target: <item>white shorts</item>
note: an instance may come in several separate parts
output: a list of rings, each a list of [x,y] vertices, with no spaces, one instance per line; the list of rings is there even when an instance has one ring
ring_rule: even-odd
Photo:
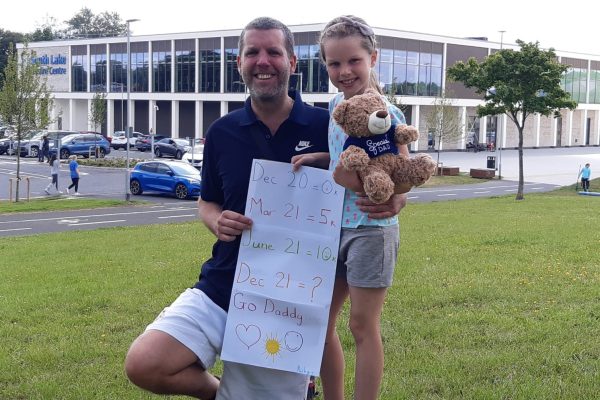
[[[200,363],[205,369],[209,369],[214,365],[216,358],[221,352],[226,323],[227,313],[208,298],[205,293],[197,289],[187,289],[169,306],[162,311],[153,323],[147,326],[146,330],[158,330],[169,334],[193,352],[198,358]],[[301,374],[270,369],[224,361],[223,374],[217,394],[217,400],[261,399],[295,400],[302,400],[306,398],[309,377]]]
[[[207,370],[214,365],[217,356],[221,351],[226,323],[227,313],[206,296],[204,292],[194,288],[185,290],[170,306],[165,308],[151,324],[147,326],[146,330],[158,330],[169,334],[193,352],[199,359],[200,364]]]

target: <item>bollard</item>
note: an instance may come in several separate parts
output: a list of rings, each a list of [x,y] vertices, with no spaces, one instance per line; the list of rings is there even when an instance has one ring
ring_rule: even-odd
[[[25,179],[27,183],[27,202],[31,201],[30,200],[30,177],[25,177]]]
[[[15,186],[16,184],[17,178],[9,178],[9,202],[13,202],[13,181],[15,181]],[[30,177],[27,176],[24,178],[27,183],[26,187],[27,191],[27,200],[29,203],[30,199]],[[16,197],[15,199],[16,202]],[[16,192],[15,195],[16,196]]]

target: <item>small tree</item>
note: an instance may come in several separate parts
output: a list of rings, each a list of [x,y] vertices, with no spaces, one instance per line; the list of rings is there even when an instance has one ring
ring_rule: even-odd
[[[436,97],[433,104],[430,112],[426,114],[425,122],[428,132],[432,134],[433,140],[433,147],[437,153],[437,162],[439,165],[440,155],[440,150],[443,143],[454,143],[463,135],[463,125],[459,114],[457,108],[453,106],[452,100],[446,96],[446,92],[442,92],[441,97]]]
[[[1,80],[3,85],[0,91],[0,117],[9,124],[15,126],[17,142],[16,149],[17,164],[15,201],[19,202],[20,166],[20,143],[23,134],[31,130],[46,128],[50,122],[49,111],[53,104],[53,100],[46,85],[46,79],[40,75],[40,64],[33,62],[36,53],[31,52],[26,46],[20,53],[11,46],[9,50],[6,67]]]
[[[91,107],[91,111],[89,117],[89,119],[94,128],[94,131],[98,132],[98,126],[101,129],[102,124],[106,121],[106,93],[104,93],[97,91],[94,96],[92,100]],[[97,159],[97,150],[95,147],[95,154]]]
[[[520,50],[504,49],[488,56],[481,64],[471,57],[466,63],[462,61],[447,69],[448,77],[461,82],[468,88],[474,88],[477,93],[484,95],[485,104],[476,108],[479,116],[506,114],[516,126],[519,134],[518,148],[519,160],[519,181],[516,200],[522,200],[524,183],[523,164],[523,131],[527,117],[535,113],[545,116],[560,116],[560,109],[574,109],[578,106],[560,86],[561,78],[569,66],[558,63],[553,48],[546,51],[539,49],[539,43],[527,43],[517,40]]]

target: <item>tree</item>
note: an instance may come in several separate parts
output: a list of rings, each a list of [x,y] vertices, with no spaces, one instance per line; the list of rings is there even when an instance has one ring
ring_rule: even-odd
[[[98,131],[98,126],[101,126],[105,122],[106,118],[106,93],[104,93],[97,91],[94,96],[92,100],[91,107],[91,111],[89,117],[90,121],[94,127],[94,131]],[[95,154],[97,158],[97,152],[95,148]]]
[[[2,90],[0,90],[0,117],[7,123],[16,127],[17,148],[16,195],[15,200],[19,202],[20,166],[20,143],[23,134],[31,130],[46,128],[50,122],[49,111],[54,101],[46,85],[46,79],[40,75],[40,65],[33,61],[36,55],[25,46],[19,53],[14,47],[10,46],[8,54],[7,64],[2,77]]]
[[[81,38],[118,36],[126,34],[126,23],[122,21],[118,13],[104,12],[96,16],[89,8],[84,7],[75,16],[64,22],[67,26],[64,32],[65,38]]]
[[[558,63],[554,49],[541,50],[538,42],[532,43],[516,40],[521,50],[504,49],[492,54],[480,63],[471,57],[466,63],[460,61],[448,69],[447,74],[449,78],[463,83],[466,87],[475,89],[478,94],[483,94],[485,103],[476,109],[479,116],[506,114],[516,126],[519,134],[518,148],[519,160],[519,182],[516,200],[522,200],[524,183],[523,164],[523,132],[526,120],[530,115],[538,113],[544,116],[560,117],[560,109],[568,108],[572,110],[577,107],[577,103],[571,99],[569,94],[562,89],[560,85],[562,75],[568,70],[569,66]]]
[[[463,135],[463,124],[459,114],[457,108],[453,106],[452,101],[446,96],[446,92],[442,92],[441,97],[436,97],[432,106],[431,111],[426,114],[425,123],[429,134],[432,134],[433,147],[437,152],[437,162],[439,166],[440,150],[443,143],[454,143]]]
[[[50,41],[61,38],[61,32],[56,28],[58,24],[55,18],[47,15],[43,23],[39,24],[36,28],[32,33],[26,35],[28,42],[41,41]]]
[[[17,43],[23,42],[24,38],[23,34],[15,32],[7,31],[0,28],[0,76],[1,76],[6,66],[8,59],[8,53],[11,46],[15,47]],[[2,88],[2,82],[0,78],[0,91]]]

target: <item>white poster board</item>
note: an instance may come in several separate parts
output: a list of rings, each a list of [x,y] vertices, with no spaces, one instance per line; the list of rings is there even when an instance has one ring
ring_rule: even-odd
[[[253,219],[253,228],[242,235],[221,358],[225,360],[311,375],[319,375],[321,361],[334,282],[339,243],[344,189],[335,183],[329,171],[306,167],[293,172],[290,164],[261,160],[253,160],[245,214]]]

